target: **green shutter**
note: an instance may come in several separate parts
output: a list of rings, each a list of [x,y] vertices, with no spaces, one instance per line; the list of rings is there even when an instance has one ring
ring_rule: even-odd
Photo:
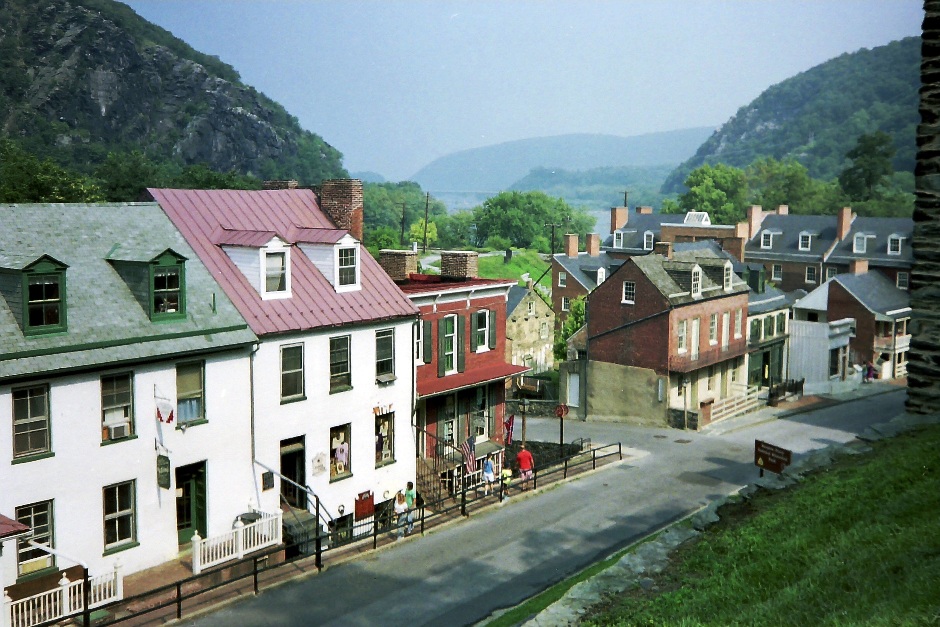
[[[456,315],[457,333],[457,372],[464,372],[465,368],[466,350],[466,316]]]
[[[478,331],[477,312],[475,312],[470,314],[471,328],[471,332],[470,347],[471,351],[476,351],[479,345],[477,343],[477,333]]]
[[[422,336],[423,342],[423,362],[427,364],[431,363],[433,354],[432,328],[432,324],[430,320],[424,320],[420,322],[423,326]]]
[[[441,377],[445,376],[444,340],[445,334],[445,322],[446,318],[440,318],[438,321],[438,339],[437,343],[438,349],[437,355],[438,367],[438,376]]]
[[[497,314],[496,310],[489,310],[488,345],[490,349],[495,349],[497,344],[496,324],[497,318]]]

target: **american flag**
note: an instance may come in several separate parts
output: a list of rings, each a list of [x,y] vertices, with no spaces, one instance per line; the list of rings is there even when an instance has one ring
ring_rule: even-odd
[[[504,422],[505,432],[505,445],[508,446],[512,443],[513,430],[514,422],[514,415],[510,415]]]
[[[463,455],[467,472],[472,473],[476,471],[475,446],[475,440],[473,436],[470,436],[461,446],[461,448]]]

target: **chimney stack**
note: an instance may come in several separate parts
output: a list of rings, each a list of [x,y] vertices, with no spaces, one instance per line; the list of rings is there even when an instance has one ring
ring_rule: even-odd
[[[763,217],[762,207],[758,205],[753,205],[749,207],[747,214],[748,220],[748,239],[751,239],[758,233]]]
[[[850,273],[854,275],[860,275],[865,274],[869,271],[869,266],[868,259],[864,258],[858,258],[850,261],[849,268]]]
[[[652,206],[636,206],[636,213],[644,215],[649,215],[653,213],[653,209]]]
[[[294,189],[298,188],[298,180],[264,180],[262,186],[264,190],[281,190]]]
[[[666,241],[660,241],[654,243],[654,253],[659,254],[663,256],[667,259],[673,259],[673,246],[672,242]]]
[[[840,211],[837,217],[837,237],[840,241],[846,238],[851,228],[853,216],[851,207],[843,207]]]
[[[600,250],[600,237],[598,233],[590,233],[586,235],[586,252],[592,257],[598,257]]]
[[[610,211],[610,230],[613,232],[624,227],[628,221],[628,207],[612,207]]]
[[[361,179],[334,179],[323,181],[319,192],[321,208],[330,218],[338,228],[347,230],[355,238],[361,242],[363,238],[363,191]]]
[[[779,205],[777,209],[777,214],[780,215],[788,215],[789,209],[788,205]]]
[[[569,233],[564,235],[564,250],[567,257],[572,258],[577,258],[578,254],[578,235]]]
[[[411,250],[381,249],[380,254],[379,263],[386,272],[394,281],[399,282],[407,281],[410,275],[417,272],[417,253]]]
[[[441,251],[441,276],[445,279],[472,279],[478,277],[478,254],[474,251]]]

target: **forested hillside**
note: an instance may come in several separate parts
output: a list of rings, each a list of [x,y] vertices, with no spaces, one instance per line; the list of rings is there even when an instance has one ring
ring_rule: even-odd
[[[913,172],[916,151],[915,130],[918,123],[918,92],[920,85],[920,38],[912,37],[883,46],[840,56],[769,88],[751,103],[743,107],[699,148],[695,155],[676,169],[662,186],[665,194],[683,191],[683,181],[693,169],[706,163],[721,163],[744,168],[763,156],[780,160],[793,158],[806,167],[811,177],[827,181],[835,179],[846,166],[846,156],[861,135],[881,131],[892,137],[896,151],[893,162],[894,169],[899,172]]]
[[[91,173],[106,160],[108,153],[124,154],[137,149],[154,162],[172,162],[178,166],[205,164],[214,171],[253,175],[262,178],[294,178],[313,185],[326,178],[345,176],[341,154],[316,135],[305,130],[281,106],[239,80],[238,72],[218,59],[196,51],[166,31],[140,18],[127,6],[111,0],[4,0],[0,7],[0,138],[9,138],[30,153],[80,172]]]

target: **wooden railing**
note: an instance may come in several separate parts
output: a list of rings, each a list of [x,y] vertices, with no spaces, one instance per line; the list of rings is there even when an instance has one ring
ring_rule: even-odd
[[[84,611],[84,580],[72,582],[63,574],[57,588],[14,601],[5,593],[3,599],[3,611],[0,615],[0,627],[30,627],[47,623]],[[123,578],[120,572],[120,564],[116,562],[113,572],[107,574],[89,578],[88,610],[123,598]]]
[[[204,569],[229,561],[241,559],[247,554],[271,546],[275,546],[282,543],[282,512],[272,513],[254,512],[259,516],[258,520],[246,524],[240,519],[235,522],[234,528],[230,531],[203,539],[196,533],[192,539],[192,568],[194,574],[198,574]]]
[[[754,386],[746,387],[744,385],[731,387],[736,393],[735,395],[715,401],[712,406],[711,411],[711,422],[756,410],[761,406],[761,402],[759,398],[759,390],[758,386]]]

